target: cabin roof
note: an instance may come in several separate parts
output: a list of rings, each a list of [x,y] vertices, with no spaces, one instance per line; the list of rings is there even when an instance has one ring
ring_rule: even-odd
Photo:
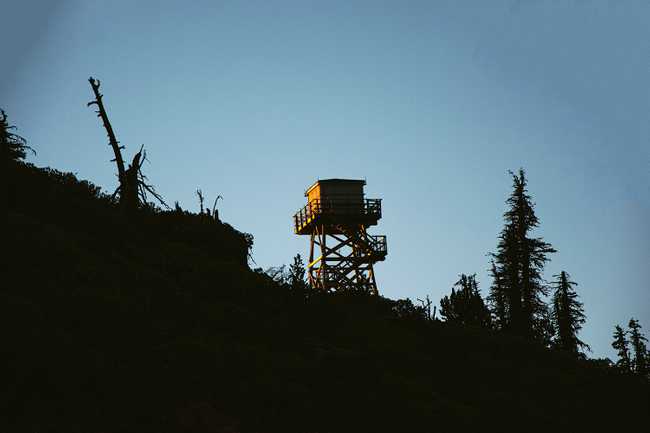
[[[366,180],[350,179],[346,179],[333,178],[329,179],[320,179],[310,186],[305,192],[305,196],[307,197],[310,191],[314,188],[320,184],[337,184],[335,183],[344,184],[361,184],[362,186],[366,184]]]

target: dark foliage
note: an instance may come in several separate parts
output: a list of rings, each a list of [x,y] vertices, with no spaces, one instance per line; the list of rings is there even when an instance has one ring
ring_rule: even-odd
[[[299,292],[306,292],[308,288],[306,277],[305,265],[300,254],[297,254],[294,258],[292,263],[289,268],[289,276],[288,283],[291,290]]]
[[[508,304],[506,294],[506,289],[494,262],[493,260],[491,263],[490,275],[492,276],[492,285],[490,288],[490,292],[487,298],[487,302],[492,315],[492,321],[494,329],[503,330],[508,329],[509,317]]]
[[[31,147],[27,145],[27,141],[21,136],[11,132],[15,127],[9,124],[7,115],[4,110],[0,110],[0,145],[3,156],[3,164],[10,162],[17,162],[25,159],[27,150],[34,151]]]
[[[425,316],[426,320],[430,320],[433,321],[437,320],[436,316],[436,312],[437,307],[433,305],[433,310],[431,309],[433,302],[427,294],[424,300],[418,298],[417,300],[420,304]]]
[[[27,145],[27,141],[22,137],[10,131],[16,128],[8,123],[8,117],[4,111],[0,109],[0,154],[2,160],[0,163],[0,182],[2,186],[0,189],[0,204],[2,207],[2,217],[4,221],[6,215],[4,207],[14,201],[16,192],[16,168],[19,163],[25,159],[28,150],[34,152],[32,148]]]
[[[552,317],[555,334],[554,346],[560,349],[577,355],[580,349],[589,349],[589,346],[579,339],[577,335],[586,319],[582,302],[578,301],[578,296],[573,287],[578,284],[570,280],[570,276],[563,270],[559,275],[554,276],[558,279],[553,283],[554,289],[552,308]]]
[[[409,298],[397,300],[393,303],[391,311],[394,317],[405,322],[423,322],[428,320],[427,312],[424,307],[415,305]]]
[[[146,242],[146,248],[164,248],[177,243],[195,247],[218,260],[223,260],[245,266],[248,261],[248,254],[254,242],[251,235],[237,231],[228,224],[185,211],[179,208],[173,211],[163,211],[152,207],[142,208],[135,216],[127,218],[121,213],[117,202],[112,196],[102,193],[100,188],[87,181],[79,181],[72,173],[65,173],[52,169],[39,169],[30,164],[20,164],[15,167],[16,188],[9,208],[19,209],[21,214],[36,215],[41,220],[53,225],[64,224],[73,228],[75,232],[86,232],[106,240],[113,240],[114,244],[111,249],[127,248],[127,250],[139,248],[139,242]]]
[[[613,336],[614,340],[612,343],[612,347],[617,350],[618,359],[616,365],[621,372],[628,373],[632,371],[632,366],[630,358],[629,347],[629,341],[627,338],[627,332],[619,325],[615,325],[615,331]]]
[[[305,296],[309,296],[309,287],[306,280],[306,272],[304,263],[300,254],[297,254],[293,259],[293,263],[288,267],[284,265],[269,268],[265,270],[257,269],[256,271],[265,275],[277,286],[299,293]]]
[[[491,328],[491,318],[490,313],[481,296],[478,287],[475,274],[469,275],[461,274],[459,279],[452,288],[451,294],[442,298],[440,302],[440,313],[446,322],[466,326],[470,326]]]
[[[641,326],[638,321],[632,318],[629,322],[630,343],[634,351],[634,356],[632,366],[633,371],[644,378],[649,373],[648,358],[648,353],[646,345],[647,339],[641,332]]]
[[[534,205],[527,189],[527,182],[524,171],[520,169],[518,174],[510,173],[513,181],[513,191],[507,201],[508,209],[504,215],[505,225],[499,237],[497,252],[493,254],[495,265],[493,272],[495,280],[491,290],[491,305],[501,327],[519,335],[534,339],[545,344],[550,343],[551,324],[549,311],[542,297],[549,293],[542,277],[542,272],[550,253],[556,252],[551,245],[540,238],[531,237],[530,234],[540,223],[534,211]]]

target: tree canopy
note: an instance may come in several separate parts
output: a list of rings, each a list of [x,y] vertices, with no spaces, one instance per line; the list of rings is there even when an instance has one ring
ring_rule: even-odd
[[[478,287],[475,274],[469,275],[461,274],[459,279],[452,288],[451,294],[442,298],[440,302],[440,313],[446,322],[463,325],[482,327],[491,327],[491,321],[490,313],[481,296]]]

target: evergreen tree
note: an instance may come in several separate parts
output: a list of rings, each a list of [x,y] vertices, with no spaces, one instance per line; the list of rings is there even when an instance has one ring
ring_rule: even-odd
[[[641,326],[638,321],[634,319],[630,319],[628,326],[630,330],[630,340],[632,347],[634,350],[634,358],[632,364],[633,370],[637,375],[645,376],[648,372],[648,368],[647,349],[645,343],[649,340],[640,332]]]
[[[6,113],[2,110],[0,110],[0,143],[3,160],[3,164],[9,161],[17,161],[24,160],[27,150],[34,152],[27,144],[26,140],[22,137],[9,131],[16,127],[9,125]]]
[[[588,345],[581,341],[577,336],[586,319],[582,302],[578,301],[578,296],[574,289],[577,283],[571,281],[568,273],[563,271],[558,275],[554,275],[557,279],[553,285],[555,290],[553,296],[552,313],[551,317],[556,337],[554,343],[555,346],[562,350],[577,354],[580,348],[588,348]]]
[[[304,263],[300,254],[296,254],[292,263],[289,268],[288,282],[292,290],[303,291],[307,289],[307,285],[305,275],[305,267]]]
[[[499,236],[497,252],[493,254],[496,266],[494,274],[499,276],[500,291],[504,298],[508,315],[507,329],[515,333],[542,341],[548,338],[548,309],[542,297],[548,294],[548,289],[542,278],[542,272],[550,254],[556,251],[551,245],[540,238],[531,237],[530,232],[540,225],[534,210],[534,205],[526,188],[527,184],[524,170],[520,169],[518,174],[510,173],[513,180],[513,191],[506,203],[510,207],[504,214],[505,225]]]
[[[442,298],[440,302],[441,308],[440,312],[445,321],[462,325],[485,327],[490,327],[491,323],[491,318],[490,313],[483,300],[478,289],[478,284],[476,281],[475,274],[469,275],[461,274],[459,279],[452,288],[451,294]]]
[[[618,359],[616,365],[620,370],[627,373],[631,371],[631,364],[629,350],[629,342],[626,335],[628,333],[619,325],[615,325],[615,331],[613,336],[614,340],[612,343],[612,347],[617,350]]]
[[[8,123],[7,116],[3,110],[0,110],[0,183],[2,186],[0,189],[0,203],[3,209],[9,208],[15,199],[17,187],[15,173],[16,163],[25,160],[27,149],[34,153],[33,149],[27,145],[26,140],[22,137],[9,131],[16,128]],[[3,210],[0,215],[4,219],[7,213]]]
[[[491,266],[490,273],[493,279],[492,285],[490,288],[490,292],[487,298],[488,303],[492,316],[493,324],[495,328],[500,330],[507,329],[509,320],[505,287],[502,281],[502,278],[497,269],[493,260]]]
[[[544,304],[538,313],[535,324],[535,337],[544,347],[552,347],[556,332],[553,322],[552,313],[551,309]]]

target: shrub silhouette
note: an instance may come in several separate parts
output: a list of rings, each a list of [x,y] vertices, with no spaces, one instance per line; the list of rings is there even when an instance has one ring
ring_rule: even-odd
[[[470,275],[461,274],[459,279],[452,288],[451,294],[442,298],[440,302],[440,313],[446,322],[464,326],[471,326],[491,328],[491,318],[490,313],[483,300],[480,294],[476,280],[476,274]]]

